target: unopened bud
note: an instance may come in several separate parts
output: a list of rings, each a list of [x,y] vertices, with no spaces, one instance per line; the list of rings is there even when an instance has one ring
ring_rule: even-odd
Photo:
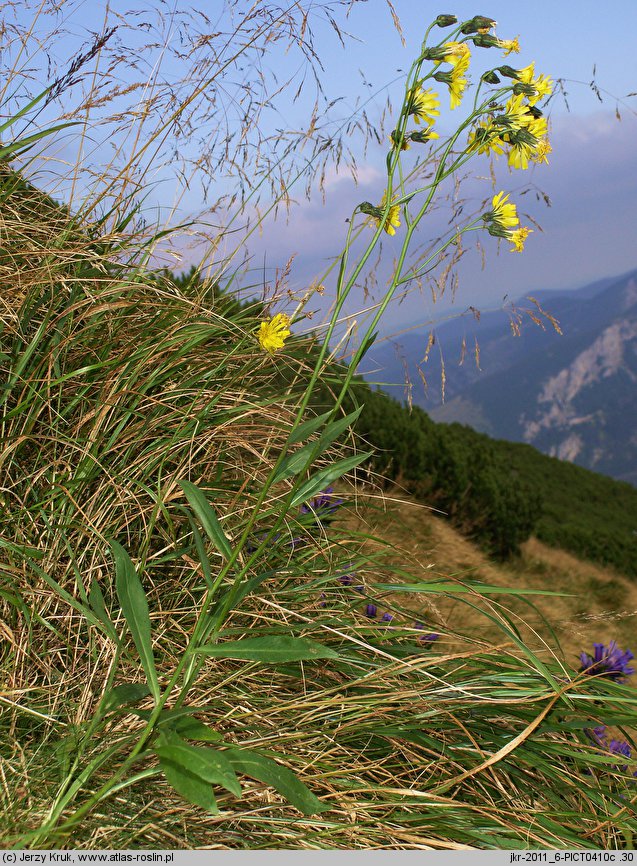
[[[527,112],[531,114],[535,120],[543,116],[543,112],[535,106],[527,106]]]
[[[442,28],[451,26],[457,23],[458,19],[455,15],[451,15],[441,14],[436,19],[434,23],[438,26]]]
[[[517,80],[519,77],[519,72],[510,66],[506,65],[503,65],[497,68],[497,70],[500,74],[506,77]]]
[[[373,217],[380,218],[382,215],[382,211],[377,207],[373,205],[369,202],[366,201],[359,204],[358,209],[361,212]]]
[[[477,47],[489,48],[494,47],[500,47],[500,40],[491,34],[487,33],[478,33],[472,37],[473,44]]]
[[[461,31],[465,35],[487,30],[495,26],[497,22],[492,19],[485,16],[473,16],[475,17],[463,23]]]
[[[488,84],[496,84],[500,83],[500,79],[495,72],[493,70],[485,72],[482,76],[482,79]]]

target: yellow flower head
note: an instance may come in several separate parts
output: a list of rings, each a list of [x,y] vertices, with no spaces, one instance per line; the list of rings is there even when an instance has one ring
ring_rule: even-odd
[[[510,238],[509,238],[513,245],[510,251],[513,252],[522,252],[524,248],[524,244],[529,234],[533,231],[527,227],[520,227],[519,229],[512,231]]]
[[[539,164],[543,162],[548,163],[548,155],[553,151],[548,138],[543,138],[539,140],[532,158],[534,162]]]
[[[542,116],[542,117],[531,119],[527,126],[527,131],[538,139],[546,136],[548,132],[548,122],[546,118]]]
[[[520,48],[519,39],[520,38],[516,37],[512,40],[499,40],[499,47],[504,49],[504,56],[507,56],[511,53],[520,53]]]
[[[451,41],[446,43],[444,47],[446,51],[442,61],[448,62],[455,66],[460,62],[466,60],[468,67],[468,62],[470,58],[470,50],[468,45],[464,42]]]
[[[519,221],[515,204],[508,202],[509,195],[502,191],[493,197],[492,204],[493,211],[488,215],[492,221],[498,223],[498,225],[505,229],[513,229],[519,225]]]
[[[536,94],[528,99],[530,105],[535,105],[539,100],[551,95],[553,88],[553,82],[551,78],[542,74],[535,77],[535,64],[533,62],[526,67],[518,71],[519,81],[531,86],[536,90]]]
[[[428,125],[433,125],[436,116],[440,114],[438,107],[440,103],[438,97],[437,93],[430,89],[424,91],[418,86],[410,89],[408,96],[409,103],[409,113],[413,115],[417,124],[419,124],[421,119]]]
[[[527,169],[529,160],[533,155],[534,149],[531,145],[524,143],[517,143],[512,146],[509,152],[508,159],[508,165],[513,168],[525,170]]]
[[[528,105],[523,104],[524,94],[519,94],[510,98],[505,105],[505,111],[503,117],[505,121],[504,127],[510,131],[516,131],[528,126],[533,119],[532,115],[528,109]]]
[[[290,323],[290,319],[286,314],[278,313],[272,318],[261,323],[258,335],[259,342],[262,349],[272,354],[283,347],[286,339],[290,336],[291,332],[289,328]]]
[[[397,204],[391,206],[387,215],[384,219],[383,228],[388,235],[395,235],[395,228],[400,227],[400,206]],[[381,215],[373,217],[377,225],[380,225],[383,219],[382,214],[385,208],[386,198],[386,194],[384,194],[378,209]]]
[[[451,74],[451,79],[449,84],[450,100],[450,106],[453,110],[460,105],[463,93],[467,85],[467,81],[465,74],[468,68],[471,56],[467,53],[464,57],[460,58],[455,64]]]
[[[480,122],[475,129],[471,131],[468,137],[468,146],[469,150],[481,154],[488,154],[493,153],[500,156],[504,151],[504,144],[500,137],[500,131],[490,119],[485,122]]]

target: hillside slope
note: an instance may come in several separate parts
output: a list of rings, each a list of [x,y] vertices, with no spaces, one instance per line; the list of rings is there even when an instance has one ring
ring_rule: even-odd
[[[547,546],[534,537],[523,544],[520,556],[506,563],[492,561],[474,544],[458,533],[446,520],[395,487],[384,495],[363,491],[356,496],[356,512],[347,516],[348,525],[382,538],[394,547],[393,560],[424,580],[451,577],[461,583],[479,582],[506,588],[569,593],[562,597],[537,595],[516,598],[509,595],[491,595],[491,614],[497,616],[504,614],[512,620],[528,646],[548,656],[560,646],[568,663],[576,667],[579,653],[595,643],[615,639],[621,647],[635,649],[635,623],[637,615],[637,584],[615,570],[579,558],[568,552]],[[415,593],[400,600],[433,630],[439,630],[445,643],[445,629],[461,631],[472,641],[504,641],[505,636],[495,623],[462,601],[462,595],[454,599]]]

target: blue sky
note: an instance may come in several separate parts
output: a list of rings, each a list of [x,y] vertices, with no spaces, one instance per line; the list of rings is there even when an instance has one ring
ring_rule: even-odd
[[[549,197],[550,208],[530,194],[517,199],[518,207],[538,222],[523,254],[511,254],[504,244],[498,255],[494,238],[484,237],[485,264],[479,254],[468,253],[458,270],[459,284],[453,307],[462,310],[471,303],[484,309],[499,306],[506,295],[510,300],[541,289],[568,289],[637,267],[635,232],[637,225],[637,99],[626,95],[637,88],[637,53],[632,50],[632,34],[637,33],[637,2],[616,2],[604,8],[591,1],[578,2],[518,4],[499,2],[484,5],[480,12],[496,19],[500,38],[520,37],[522,52],[506,59],[519,68],[534,60],[538,71],[563,79],[569,106],[558,94],[549,105],[553,151],[549,163],[525,172],[510,173],[501,157],[496,172],[500,189],[511,190],[513,200],[525,180]],[[434,4],[401,0],[394,2],[407,44],[403,47],[383,0],[354,5],[346,27],[358,38],[343,51],[326,28],[324,32],[325,87],[333,93],[350,92],[347,108],[354,109],[356,95],[367,90],[369,115],[381,112],[387,92],[398,101],[403,73],[418,50],[424,26],[441,10]],[[352,206],[363,199],[378,200],[382,191],[385,145],[370,149],[361,168],[361,183],[355,188],[347,175],[332,178],[325,206],[317,199],[299,204],[289,225],[268,231],[255,247],[255,261],[281,261],[287,254],[296,253],[291,282],[308,283],[337,248]],[[434,304],[426,291],[397,304],[386,314],[384,329],[443,318],[452,305],[449,294]],[[474,186],[477,195],[486,195],[491,190],[486,159],[471,164],[478,179]],[[448,10],[466,19],[477,11],[473,3],[448,4]],[[475,63],[497,63],[491,52],[474,50]],[[446,110],[438,121],[440,129],[452,130],[453,114]],[[388,259],[399,249],[397,239],[385,239],[385,254]],[[589,86],[596,66],[595,79],[602,92],[602,103]],[[360,297],[355,297],[350,310],[360,308]],[[432,219],[432,236],[439,227],[435,215]]]
[[[559,95],[550,104],[552,154],[549,165],[510,174],[502,157],[496,169],[498,188],[509,191],[521,210],[538,222],[523,254],[510,254],[505,244],[498,255],[495,239],[484,236],[485,265],[478,254],[468,253],[460,266],[455,308],[462,309],[471,304],[485,308],[498,306],[504,297],[515,298],[538,289],[575,288],[595,279],[636,268],[635,231],[637,224],[637,98],[625,95],[637,89],[637,54],[633,47],[637,24],[637,0],[620,0],[604,5],[588,0],[524,4],[496,1],[478,6],[464,0],[441,7],[426,0],[393,0],[407,44],[403,47],[385,0],[352,3],[348,17],[342,9],[334,14],[340,27],[351,34],[343,49],[333,28],[317,10],[310,17],[316,49],[324,68],[321,78],[327,99],[343,97],[331,112],[335,122],[348,118],[362,102],[372,123],[383,113],[388,96],[396,106],[400,102],[403,76],[419,49],[424,29],[439,12],[452,12],[462,19],[478,13],[492,16],[498,23],[496,31],[501,38],[519,37],[523,52],[506,60],[519,68],[535,60],[536,70],[565,80],[570,112]],[[317,193],[308,202],[299,188],[288,219],[266,224],[262,237],[252,237],[249,248],[257,279],[269,278],[294,255],[289,284],[292,291],[302,291],[340,249],[352,209],[360,200],[378,201],[384,189],[383,166],[387,148],[385,142],[356,152],[359,169],[358,187],[347,172],[328,171],[325,204]],[[54,21],[64,20],[65,35],[50,41],[39,57],[41,71],[46,69],[47,54],[63,68],[92,31],[102,30],[108,4],[94,0],[64,0]],[[425,290],[387,311],[385,330],[407,323],[426,322],[448,313],[449,295],[434,304]],[[285,99],[263,113],[263,123],[270,132],[279,125],[306,129],[312,106],[309,94],[295,103]],[[281,79],[301,70],[298,52],[278,43],[260,62],[261,69]],[[151,18],[143,9],[171,8],[157,0],[139,0],[136,15],[124,14],[126,42],[134,45],[137,28]],[[493,194],[486,159],[472,163],[474,177],[466,180],[466,189],[479,200]],[[170,204],[172,197],[170,164],[154,180],[161,180],[147,200],[148,207]],[[179,217],[201,210],[204,200],[195,184],[180,202]],[[493,52],[475,49],[472,64],[479,71],[500,61]],[[441,212],[422,225],[422,242],[436,235],[444,221]],[[436,124],[442,133],[452,130],[456,115],[445,110]],[[532,193],[520,197],[524,180],[549,197],[550,207]],[[98,163],[111,145],[96,134],[94,158]],[[398,249],[398,239],[386,238],[384,252],[387,263]],[[604,101],[600,102],[590,88],[594,65]],[[215,26],[224,4],[214,3],[206,11]],[[123,14],[129,9],[127,0],[113,0],[109,8]],[[350,310],[359,309],[364,302],[360,293],[353,298]],[[196,251],[184,255],[185,266],[196,260]],[[151,53],[144,60],[150,73],[154,59]],[[183,0],[172,0],[177,9],[187,8]],[[173,71],[168,63],[163,72],[169,79]],[[381,282],[384,275],[382,263],[377,270]],[[442,102],[448,101],[441,84]]]

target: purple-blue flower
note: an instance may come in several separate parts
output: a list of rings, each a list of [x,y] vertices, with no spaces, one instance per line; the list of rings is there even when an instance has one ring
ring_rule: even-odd
[[[389,622],[393,621],[394,616],[387,612],[382,615],[381,620],[383,622]]]
[[[371,618],[375,618],[377,614],[377,606],[373,604],[369,603],[366,607],[365,612],[366,616]]]
[[[611,640],[607,648],[603,643],[594,643],[594,657],[590,656],[583,651],[580,656],[581,666],[580,671],[590,675],[601,675],[619,682],[623,681],[626,677],[634,673],[634,668],[628,665],[635,655],[629,650],[621,651],[615,641]]]
[[[421,635],[417,638],[421,642],[433,642],[439,639],[440,635],[436,633],[430,633]],[[419,621],[414,621],[414,628],[421,630],[424,630],[426,627],[424,623]]]
[[[329,486],[315,497],[300,506],[300,514],[304,515],[313,514],[319,526],[320,525],[332,519],[337,509],[344,503],[343,499],[334,497],[333,492],[333,487]]]

